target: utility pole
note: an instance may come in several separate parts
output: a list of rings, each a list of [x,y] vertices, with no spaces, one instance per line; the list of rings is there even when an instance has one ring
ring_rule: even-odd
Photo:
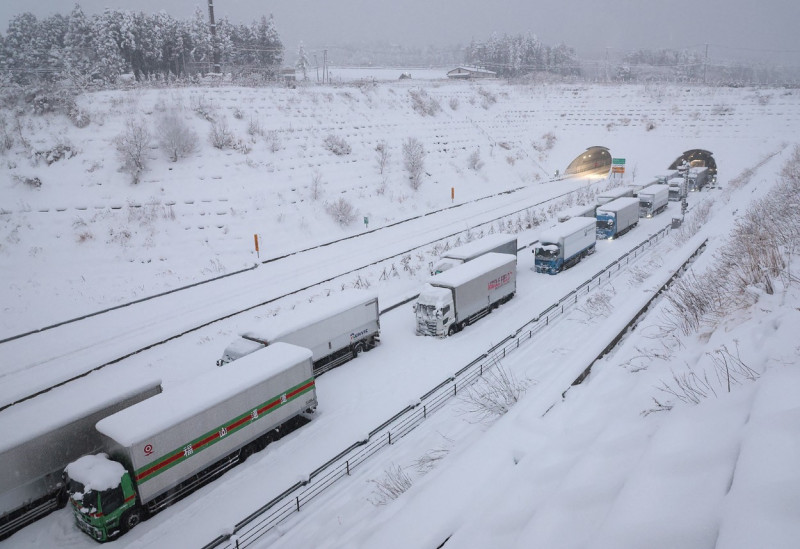
[[[213,72],[218,74],[221,72],[219,47],[216,32],[216,27],[214,15],[213,0],[208,0],[209,22],[210,33],[211,33],[213,57]]]
[[[325,83],[327,79],[328,83],[329,83],[329,78],[327,72],[328,72],[327,65],[327,49],[325,49],[323,53],[323,83]]]
[[[704,67],[703,74],[703,84],[706,84],[706,73],[708,58],[708,48],[709,44],[707,42],[705,45],[705,53],[704,62],[703,69]]]

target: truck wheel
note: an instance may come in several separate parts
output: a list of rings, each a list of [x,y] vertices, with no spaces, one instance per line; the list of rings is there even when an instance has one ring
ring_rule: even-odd
[[[250,443],[240,449],[239,454],[239,464],[244,462],[257,451],[256,447],[254,443]]]
[[[141,508],[137,507],[134,507],[125,512],[120,520],[120,529],[123,534],[127,532],[133,528],[140,523],[142,519],[142,515]]]
[[[450,326],[448,330],[448,336],[451,336],[455,334],[457,330],[456,329],[456,325],[454,324]]]

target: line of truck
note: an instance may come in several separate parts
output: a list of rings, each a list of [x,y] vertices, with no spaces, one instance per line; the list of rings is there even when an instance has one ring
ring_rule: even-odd
[[[0,413],[0,431],[17,433],[1,442],[0,453],[4,466],[0,471],[0,538],[71,500],[77,526],[101,542],[124,533],[145,518],[215,478],[309,416],[317,406],[314,377],[380,344],[379,299],[375,292],[354,290],[325,298],[323,302],[296,314],[285,314],[256,325],[228,345],[216,365],[223,366],[184,385],[163,391],[159,380],[128,385],[102,384],[103,390],[82,391],[78,385],[63,388],[70,397],[55,398],[56,393],[47,393]],[[414,305],[417,334],[443,337],[457,333],[514,297],[516,292],[517,240],[514,235],[493,235],[484,242],[450,250],[442,260],[440,272],[427,280]],[[616,201],[637,199],[624,196],[602,206],[596,218],[575,217],[543,234],[536,252],[536,271],[553,273],[573,265],[594,250],[601,212],[613,208]],[[24,435],[9,425],[22,423],[18,416],[30,414],[33,407],[42,412]],[[65,406],[62,398],[74,398],[76,391],[83,397]],[[52,406],[71,413],[58,415]]]

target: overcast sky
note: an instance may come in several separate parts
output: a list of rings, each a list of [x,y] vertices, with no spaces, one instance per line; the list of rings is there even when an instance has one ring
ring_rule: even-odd
[[[272,0],[213,0],[217,17],[225,16],[237,23],[248,23],[262,15],[273,14],[289,60],[293,58],[300,40],[310,49],[357,41],[383,41],[408,45],[466,45],[471,39],[486,40],[492,32],[512,34],[531,32],[549,46],[563,42],[576,48],[580,57],[603,57],[607,50],[612,54],[633,49],[693,49],[701,51],[709,43],[709,57],[716,59],[765,57],[779,58],[782,64],[800,67],[800,0],[546,0]],[[106,7],[152,13],[163,9],[176,18],[188,18],[196,6],[207,9],[207,0],[83,0],[78,2],[87,14],[99,13]],[[68,14],[76,0],[0,0],[0,28],[4,34],[13,15],[29,11],[40,18],[57,13]]]

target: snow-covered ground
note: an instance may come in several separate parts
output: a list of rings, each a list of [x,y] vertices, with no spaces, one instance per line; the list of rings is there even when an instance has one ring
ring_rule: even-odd
[[[80,129],[61,116],[21,117],[20,134],[37,151],[68,143],[77,155],[51,163],[30,158],[21,142],[4,154],[0,225],[1,339],[254,265],[259,261],[355,235],[334,245],[282,259],[143,307],[119,309],[114,317],[1,344],[3,402],[224,314],[331,277],[329,282],[139,353],[103,370],[119,376],[160,376],[166,389],[211,370],[228,342],[261,317],[312,305],[327,293],[365,284],[377,289],[384,309],[419,290],[437,250],[406,251],[445,236],[450,246],[470,233],[517,229],[523,245],[553,221],[554,208],[533,205],[578,188],[586,195],[609,181],[551,180],[588,147],[601,144],[626,161],[626,182],[642,183],[661,172],[686,149],[712,150],[720,170],[720,188],[690,196],[691,207],[711,199],[713,213],[698,235],[683,244],[668,237],[553,325],[502,361],[502,366],[529,385],[522,400],[497,422],[476,422],[460,398],[259,541],[262,547],[440,547],[530,547],[793,547],[800,534],[800,476],[792,467],[800,457],[796,334],[800,325],[796,286],[760,296],[757,303],[701,333],[667,340],[659,336],[659,304],[613,353],[595,364],[588,380],[562,394],[638,308],[706,237],[710,243],[693,267],[702,277],[741,211],[772,188],[791,152],[800,118],[800,98],[794,91],[656,86],[640,87],[479,85],[418,79],[387,84],[289,89],[189,88],[96,93],[79,98],[92,123]],[[598,243],[598,252],[574,268],[554,277],[533,273],[530,250],[519,252],[519,294],[509,303],[457,336],[443,340],[416,337],[409,304],[382,315],[382,345],[318,379],[319,410],[315,420],[198,492],[145,522],[113,544],[134,547],[200,547],[432,388],[681,213],[672,202],[668,210],[617,241]],[[201,148],[189,157],[171,164],[154,140],[143,180],[134,187],[122,172],[111,141],[131,118],[144,119],[153,131],[166,112],[176,112],[200,135]],[[719,350],[727,349],[760,375],[728,390],[714,380],[715,395],[690,406],[656,388],[690,367],[712,374]],[[68,510],[52,514],[0,544],[9,547],[88,547],[95,543],[75,528]],[[421,189],[410,189],[403,166],[402,142],[419,138],[427,152]],[[226,119],[238,142],[235,149],[218,150],[208,145],[209,119]],[[398,466],[414,484],[397,498],[382,501],[375,488]],[[350,226],[340,227],[324,208],[343,196],[358,214]],[[324,148],[329,134],[347,141],[352,152],[339,156]],[[381,174],[376,147],[383,140],[391,154]],[[735,190],[727,183],[746,170],[754,170],[747,184]],[[391,227],[392,223],[458,204],[456,208]],[[400,256],[355,272],[349,271],[395,253]],[[479,225],[508,212],[508,221]],[[654,398],[673,409],[655,412]],[[39,176],[39,189],[22,182]],[[254,251],[253,234],[259,234],[260,253]],[[72,399],[68,384],[57,392]],[[543,224],[527,229],[530,216]]]

